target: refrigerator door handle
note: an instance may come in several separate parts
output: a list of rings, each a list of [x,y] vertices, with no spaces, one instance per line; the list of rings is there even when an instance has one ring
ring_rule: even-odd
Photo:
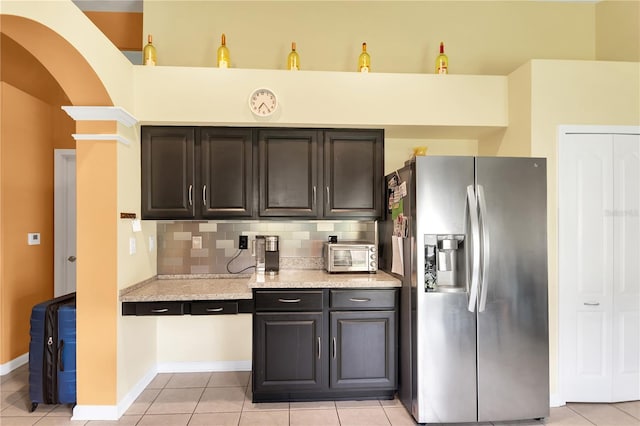
[[[477,207],[477,201],[473,185],[469,185],[467,188],[467,200],[469,212],[469,216],[471,225],[472,249],[472,266],[471,283],[469,295],[468,310],[474,313],[476,305],[478,290],[478,284],[480,269],[480,234]]]
[[[486,305],[487,294],[488,288],[488,275],[490,255],[490,251],[489,230],[487,222],[487,212],[486,201],[482,185],[478,185],[477,192],[477,199],[479,207],[479,213],[482,232],[482,271],[480,283],[480,295],[478,312],[484,312]]]

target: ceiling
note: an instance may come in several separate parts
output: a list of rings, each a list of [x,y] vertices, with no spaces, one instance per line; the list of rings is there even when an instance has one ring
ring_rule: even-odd
[[[143,4],[144,0],[71,0],[83,11],[108,12],[143,12]],[[579,2],[596,3],[602,0],[536,0],[539,1],[562,2]]]
[[[143,12],[143,0],[72,0],[82,11],[89,12]]]

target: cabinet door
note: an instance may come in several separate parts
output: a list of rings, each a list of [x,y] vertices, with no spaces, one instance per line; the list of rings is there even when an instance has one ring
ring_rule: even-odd
[[[349,130],[339,131],[324,131],[324,217],[369,217],[374,218],[382,216],[384,148],[384,135],[382,130]]]
[[[193,218],[195,214],[193,195],[195,181],[194,162],[195,138],[195,129],[187,127],[143,127],[141,131],[142,219],[182,218]]]
[[[324,356],[322,346],[322,312],[313,312],[311,313],[256,313],[254,317],[253,355],[254,385],[254,393],[268,391],[280,391],[315,390],[323,387],[321,357]]]
[[[385,388],[394,389],[396,385],[396,359],[397,341],[395,317],[396,311],[368,311],[350,312],[331,312],[330,317],[331,326],[330,357],[330,387],[334,389],[374,389]]]
[[[260,216],[285,216],[316,217],[319,211],[318,204],[322,195],[318,189],[318,132],[313,130],[279,129],[281,130],[264,130],[259,132],[260,190],[259,194],[260,206]]]
[[[566,401],[597,402],[611,401],[612,389],[612,292],[613,248],[612,244],[613,224],[613,197],[612,136],[601,134],[573,134],[564,136],[559,146],[559,256],[560,336],[560,349],[563,385],[563,396]]]
[[[200,138],[200,178],[197,197],[200,206],[201,216],[205,218],[218,217],[249,217],[253,215],[253,162],[252,133],[251,129],[209,128],[202,128]]]
[[[612,401],[640,400],[640,261],[640,216],[640,135],[613,135],[613,197],[614,201],[613,250],[613,275],[612,354]]]

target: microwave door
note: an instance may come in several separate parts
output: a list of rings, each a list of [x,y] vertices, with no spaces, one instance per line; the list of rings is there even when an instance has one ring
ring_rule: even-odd
[[[333,250],[333,262],[334,266],[342,268],[349,268],[353,265],[352,258],[350,250]]]
[[[360,250],[358,251],[353,251],[351,254],[351,266],[360,270],[366,270],[368,263],[368,252],[364,250]]]

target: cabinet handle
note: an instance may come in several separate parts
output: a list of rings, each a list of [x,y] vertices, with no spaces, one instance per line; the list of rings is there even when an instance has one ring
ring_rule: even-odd
[[[336,357],[336,350],[337,352],[336,345],[336,339],[337,338],[333,337],[332,342],[332,355],[334,360]]]
[[[163,313],[168,311],[168,308],[163,308],[161,309],[152,309],[151,312],[154,313]]]
[[[327,186],[326,189],[326,200],[325,204],[328,205],[330,205],[330,201],[329,203],[330,197],[329,186]]]
[[[192,195],[193,185],[189,185],[189,205],[192,206],[193,204],[193,199]]]
[[[203,200],[203,204],[206,208],[207,201],[206,203],[206,185],[203,186],[202,195]]]
[[[321,339],[319,336],[317,339],[317,349],[318,347],[317,354],[318,354],[317,356],[319,360],[321,357]]]
[[[584,305],[587,306],[598,306],[601,304],[598,302],[584,302]]]
[[[300,298],[292,299],[285,299],[279,298],[278,301],[282,303],[298,303],[302,300]]]
[[[217,308],[208,308],[207,307],[206,312],[219,312],[223,311],[223,308],[221,307]]]
[[[317,206],[316,205],[316,186],[313,186],[312,193],[313,198],[312,201],[313,207]]]
[[[372,300],[369,298],[350,298],[350,301],[355,302],[369,302]]]

